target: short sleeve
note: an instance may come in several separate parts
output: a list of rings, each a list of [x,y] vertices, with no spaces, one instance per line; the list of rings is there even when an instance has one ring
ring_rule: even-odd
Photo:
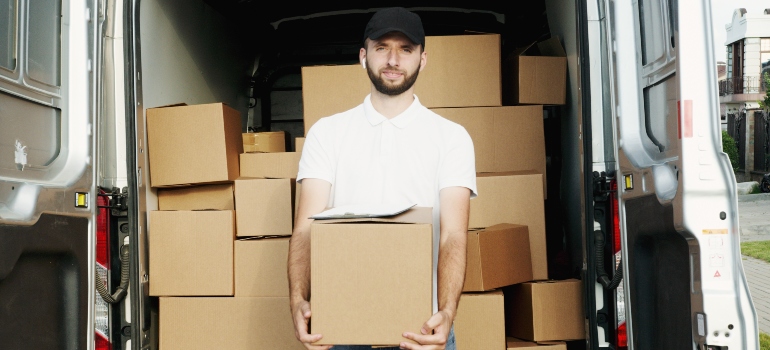
[[[333,158],[333,146],[331,142],[333,136],[329,134],[328,122],[322,118],[312,126],[307,135],[302,151],[297,178],[297,182],[301,182],[304,178],[314,178],[321,179],[333,184],[334,183]]]
[[[464,128],[460,127],[458,131],[447,140],[447,150],[444,155],[440,166],[438,183],[439,185],[439,190],[449,187],[465,187],[471,190],[471,199],[477,196],[476,180],[475,159],[473,142],[468,133]]]

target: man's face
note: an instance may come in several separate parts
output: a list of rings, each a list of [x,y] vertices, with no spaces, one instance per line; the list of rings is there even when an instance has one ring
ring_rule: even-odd
[[[369,77],[378,92],[391,96],[397,96],[409,90],[414,84],[422,67],[423,53],[419,44],[413,44],[404,34],[397,32],[391,32],[375,40],[367,40],[366,57],[366,69]]]

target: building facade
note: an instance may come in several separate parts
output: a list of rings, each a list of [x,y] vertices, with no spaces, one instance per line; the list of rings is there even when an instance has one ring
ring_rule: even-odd
[[[728,133],[736,140],[739,152],[739,168],[736,172],[737,181],[756,181],[770,171],[770,126],[767,113],[760,108],[759,101],[764,99],[767,89],[762,78],[764,73],[770,74],[770,9],[766,9],[761,13],[751,14],[742,8],[734,10],[732,22],[726,25],[726,45],[727,59],[725,65],[725,78],[719,80],[719,87],[721,118]]]

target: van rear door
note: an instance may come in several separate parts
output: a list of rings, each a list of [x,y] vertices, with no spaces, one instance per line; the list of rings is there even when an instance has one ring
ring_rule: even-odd
[[[94,237],[97,196],[94,178],[95,160],[95,82],[98,18],[95,1],[69,0],[0,0],[0,305],[0,349],[92,349],[94,345]]]
[[[704,349],[758,349],[756,316],[749,294],[741,263],[735,178],[727,156],[722,152],[710,5],[700,0],[659,0],[613,1],[606,1],[609,22],[609,44],[613,90],[612,109],[615,125],[618,192],[625,313],[629,349]]]

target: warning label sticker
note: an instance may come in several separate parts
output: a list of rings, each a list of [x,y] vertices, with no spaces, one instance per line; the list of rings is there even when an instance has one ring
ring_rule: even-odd
[[[719,271],[717,270],[714,275],[715,278],[721,277],[721,275]]]
[[[702,230],[702,234],[708,235],[709,234],[728,234],[728,229],[724,228],[722,229],[704,229]]]

